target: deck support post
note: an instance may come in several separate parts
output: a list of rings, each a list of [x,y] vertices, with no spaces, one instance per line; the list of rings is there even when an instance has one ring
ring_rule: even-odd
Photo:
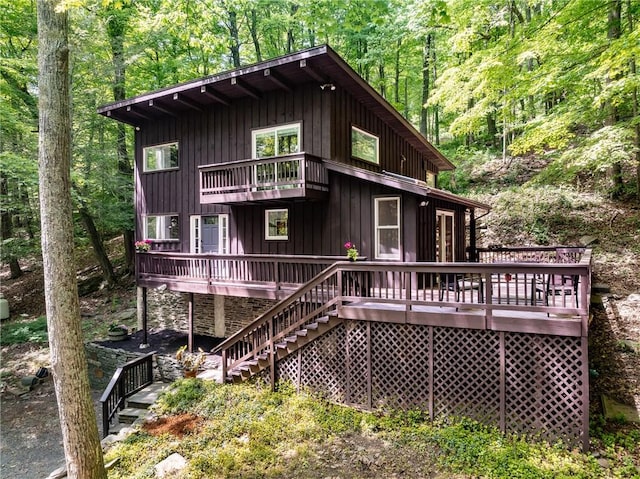
[[[148,347],[148,304],[147,291],[147,287],[142,287],[142,300],[141,304],[142,314],[142,324],[143,336],[142,340],[141,347]]]
[[[188,309],[188,348],[189,352],[193,352],[194,344],[194,294],[189,292]]]
[[[470,242],[469,249],[469,255],[468,262],[478,262],[477,251],[477,238],[476,227],[475,210],[470,208],[470,217],[469,238]]]

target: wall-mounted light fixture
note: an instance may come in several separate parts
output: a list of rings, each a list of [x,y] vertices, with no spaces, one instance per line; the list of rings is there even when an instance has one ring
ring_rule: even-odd
[[[428,206],[429,202],[430,201],[422,201],[419,205],[420,207],[424,207]]]
[[[327,83],[320,85],[320,87],[323,90],[327,89],[327,88],[333,91],[336,89],[335,85],[331,83]]]

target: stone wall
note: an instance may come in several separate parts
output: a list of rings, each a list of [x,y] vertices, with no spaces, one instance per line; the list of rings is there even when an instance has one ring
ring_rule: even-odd
[[[217,337],[228,337],[244,327],[271,307],[276,304],[275,300],[214,295],[194,294],[194,330],[195,334]],[[175,329],[181,331],[188,331],[188,312],[189,294],[149,289],[147,295],[147,308],[149,324],[156,328],[169,329]]]
[[[117,368],[130,361],[144,356],[147,352],[142,351],[138,353],[129,352],[121,349],[116,349],[110,348],[93,343],[86,343],[85,348],[88,364],[90,384],[91,388],[95,390],[104,390],[108,385]],[[155,355],[153,363],[154,373],[154,381],[170,382],[182,377],[182,372],[179,368],[177,361],[173,357]]]

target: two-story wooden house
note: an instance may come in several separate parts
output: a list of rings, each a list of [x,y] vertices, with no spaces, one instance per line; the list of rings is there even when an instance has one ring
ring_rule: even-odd
[[[220,281],[207,284],[192,280],[203,271],[194,265],[188,274],[162,274],[160,261],[169,268],[167,257],[146,257],[138,269],[139,286],[167,285],[173,291],[239,296],[277,298],[288,294],[287,284],[302,284],[330,263],[346,257],[344,242],[353,242],[364,259],[390,261],[466,261],[475,257],[475,211],[487,211],[487,206],[436,188],[438,173],[454,166],[328,46],[320,46],[265,62],[174,86],[102,107],[99,113],[135,127],[135,194],[137,239],[152,239],[154,252],[242,256],[267,255],[278,261],[291,256],[288,277],[276,278],[270,268],[217,262],[207,266]],[[318,268],[308,268],[309,262],[320,263]]]
[[[101,107],[99,113],[135,127],[135,196],[137,240],[152,240],[151,252],[137,254],[136,273],[144,315],[185,318],[190,340],[195,332],[229,339],[220,347],[224,379],[268,372],[273,385],[278,377],[321,389],[338,400],[367,407],[385,404],[427,407],[432,415],[463,414],[499,425],[504,431],[531,431],[575,441],[588,441],[587,329],[590,282],[589,250],[552,248],[481,251],[476,245],[476,218],[489,210],[486,205],[437,189],[438,174],[454,166],[328,46],[322,46],[181,84]],[[354,242],[363,261],[346,262],[345,242]],[[542,425],[530,423],[533,415],[546,418]],[[170,294],[173,302],[157,300]]]

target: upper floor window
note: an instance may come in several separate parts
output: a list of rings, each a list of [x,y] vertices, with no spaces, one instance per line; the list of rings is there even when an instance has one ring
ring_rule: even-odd
[[[256,159],[269,157],[280,156],[301,152],[301,123],[293,123],[262,129],[252,131],[252,157]]]
[[[426,180],[427,186],[435,188],[436,186],[436,174],[430,171],[426,171]]]
[[[382,198],[375,198],[374,212],[375,216],[375,259],[401,259],[400,240],[400,197],[384,197]]]
[[[364,131],[352,125],[351,138],[351,156],[377,164],[379,164],[379,138],[372,134]]]
[[[143,221],[144,231],[144,237],[153,240],[177,240],[180,238],[179,223],[179,219],[178,215],[155,215],[144,217]]]
[[[178,142],[152,146],[143,148],[143,172],[162,170],[179,168],[178,147]]]

